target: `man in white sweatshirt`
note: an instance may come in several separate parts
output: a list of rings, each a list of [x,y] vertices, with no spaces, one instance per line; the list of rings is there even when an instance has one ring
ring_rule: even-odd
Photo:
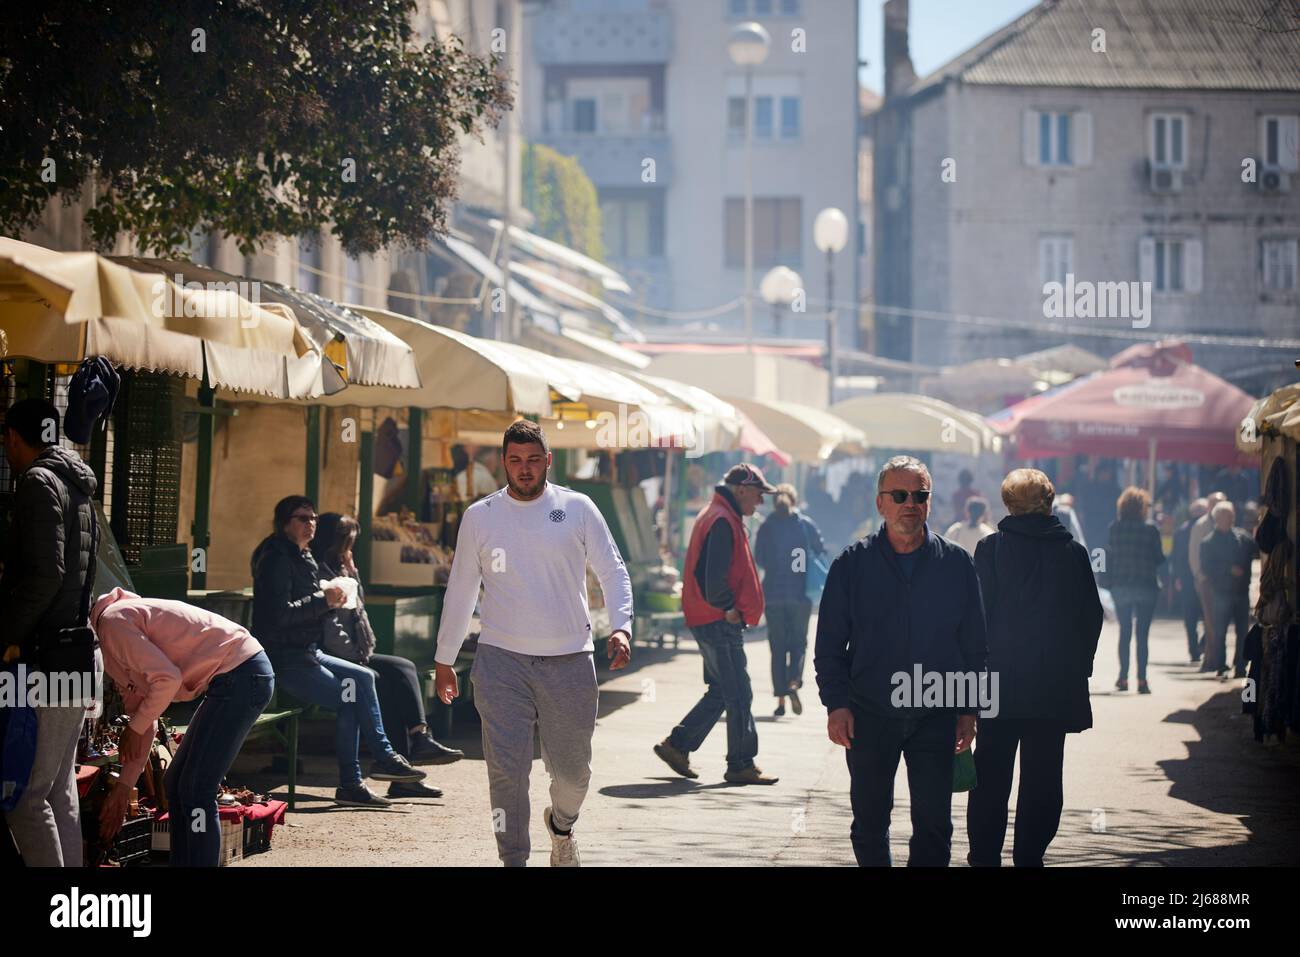
[[[591,742],[596,720],[598,692],[593,658],[594,646],[587,601],[586,567],[589,562],[597,574],[611,619],[608,649],[612,669],[624,668],[630,659],[631,580],[603,517],[589,497],[546,481],[552,459],[541,427],[521,419],[505,430],[502,448],[508,486],[471,505],[462,518],[442,615],[435,657],[437,695],[447,705],[459,694],[454,664],[465,639],[482,585],[481,630],[471,675],[488,771],[493,824],[500,858],[506,866],[525,866],[529,853],[529,784],[535,727],[539,730],[543,760],[551,776],[551,804],[542,815],[552,841],[551,866],[579,866],[580,860],[573,830],[590,781]]]

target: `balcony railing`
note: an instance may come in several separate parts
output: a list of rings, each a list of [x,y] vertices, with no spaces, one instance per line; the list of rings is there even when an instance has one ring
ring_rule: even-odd
[[[622,4],[616,9],[571,3],[560,3],[532,21],[534,59],[541,65],[655,63],[669,63],[673,52],[673,22],[669,4],[645,0],[639,3]]]

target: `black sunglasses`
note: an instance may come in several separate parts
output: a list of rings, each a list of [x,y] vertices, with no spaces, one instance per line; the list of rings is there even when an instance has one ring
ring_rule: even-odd
[[[913,503],[918,505],[922,505],[926,503],[931,494],[931,490],[925,489],[910,492],[903,490],[887,490],[882,493],[888,495],[892,498],[894,503],[900,505],[906,502],[910,493]]]

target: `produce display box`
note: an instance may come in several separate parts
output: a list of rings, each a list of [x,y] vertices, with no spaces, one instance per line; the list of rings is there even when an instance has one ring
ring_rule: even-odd
[[[242,852],[242,857],[247,857],[270,850],[271,844],[272,820],[268,818],[254,821],[246,817],[244,821]]]
[[[435,569],[440,567],[432,563],[401,561],[404,543],[391,541],[373,541],[371,545],[371,581],[388,585],[409,586],[433,586],[435,582]]]
[[[154,820],[151,815],[143,815],[126,821],[114,839],[114,853],[120,866],[126,866],[148,858],[151,850],[151,838]]]

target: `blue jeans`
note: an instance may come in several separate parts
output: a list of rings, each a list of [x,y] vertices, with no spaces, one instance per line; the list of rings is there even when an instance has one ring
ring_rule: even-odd
[[[741,771],[753,766],[758,749],[758,738],[752,714],[752,691],[743,644],[743,628],[724,620],[700,626],[692,626],[691,631],[699,646],[704,664],[704,678],[707,688],[703,697],[674,729],[669,739],[672,746],[686,753],[698,750],[725,710],[727,717],[727,765],[729,771]]]
[[[170,843],[169,863],[173,866],[219,866],[221,838],[216,799],[220,784],[228,772],[254,722],[271,699],[276,678],[265,652],[260,652],[232,670],[214,677],[192,718],[178,750],[163,779],[169,805]]]
[[[894,802],[894,781],[900,756],[906,760],[912,828],[908,866],[947,866],[950,861],[952,828],[951,813],[956,717],[955,712],[944,710],[918,716],[883,717],[853,706],[854,734],[846,756],[851,779],[850,796],[853,818],[849,834],[858,866],[892,866],[888,831]]]
[[[1137,676],[1139,681],[1146,681],[1148,654],[1148,636],[1158,595],[1154,590],[1118,586],[1112,589],[1112,595],[1115,601],[1120,633],[1118,649],[1120,665],[1119,681],[1127,680],[1129,668],[1130,646],[1133,631],[1134,618],[1136,614],[1137,664]]]
[[[336,753],[338,761],[340,787],[354,786],[362,782],[359,748],[362,735],[373,758],[392,756],[396,753],[385,734],[376,689],[374,672],[364,666],[325,654],[317,649],[281,662],[277,675],[281,688],[302,701],[336,712]]]

